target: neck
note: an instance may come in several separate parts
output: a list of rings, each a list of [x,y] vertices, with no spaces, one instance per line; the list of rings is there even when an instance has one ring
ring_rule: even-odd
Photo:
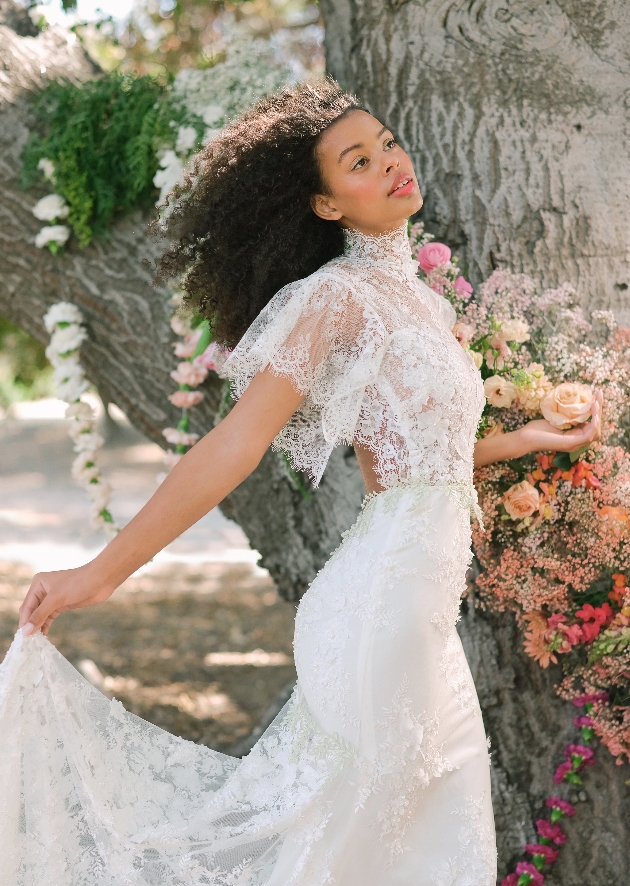
[[[393,230],[384,231],[377,234],[368,234],[356,229],[344,229],[345,253],[346,257],[355,260],[383,263],[396,266],[410,272],[415,275],[417,271],[417,263],[413,260],[407,232],[407,221]]]

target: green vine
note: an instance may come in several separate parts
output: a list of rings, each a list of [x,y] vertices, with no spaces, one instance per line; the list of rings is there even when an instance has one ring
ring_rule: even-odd
[[[82,247],[87,246],[94,236],[105,237],[114,215],[154,203],[156,194],[153,179],[158,168],[157,150],[172,145],[177,126],[184,122],[196,124],[181,104],[176,105],[170,101],[166,87],[154,78],[110,73],[98,79],[79,85],[68,82],[50,82],[32,104],[37,124],[23,151],[22,185],[27,188],[40,180],[39,161],[46,158],[54,164],[54,188],[69,204],[68,222]]]

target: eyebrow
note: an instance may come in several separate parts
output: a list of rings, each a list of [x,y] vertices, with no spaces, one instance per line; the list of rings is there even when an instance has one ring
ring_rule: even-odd
[[[357,144],[353,145],[346,148],[341,152],[339,156],[338,163],[340,163],[345,155],[351,151],[364,146],[361,142]],[[384,125],[377,135],[377,139],[381,137],[384,132],[388,131],[388,127]]]

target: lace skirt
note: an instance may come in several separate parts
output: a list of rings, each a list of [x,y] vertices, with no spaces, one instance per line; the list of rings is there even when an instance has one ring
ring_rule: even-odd
[[[495,886],[496,856],[487,745],[475,690],[455,626],[470,553],[469,512],[456,488],[419,486],[394,488],[374,496],[302,599],[296,619],[295,646],[298,683],[291,699],[246,758],[241,761],[174,737],[142,720],[98,692],[39,634],[25,640],[19,632],[0,670],[0,785],[0,883],[10,886],[325,886]]]

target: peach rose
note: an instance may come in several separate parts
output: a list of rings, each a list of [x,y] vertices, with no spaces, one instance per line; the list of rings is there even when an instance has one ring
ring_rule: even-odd
[[[499,376],[492,376],[484,381],[484,392],[487,399],[490,404],[498,408],[505,408],[509,407],[516,397],[517,393],[515,385],[511,381]]]
[[[502,501],[506,511],[513,520],[521,520],[530,516],[539,509],[540,496],[538,490],[527,481],[525,480],[510,487],[504,495]]]
[[[460,322],[457,322],[453,327],[452,331],[458,341],[462,346],[466,346],[473,336],[475,331],[474,326]]]
[[[565,430],[583,423],[590,417],[593,399],[593,393],[590,387],[580,383],[565,382],[560,384],[547,393],[541,402],[540,409],[545,419],[558,429]]]
[[[483,438],[490,438],[496,435],[504,433],[504,428],[502,422],[498,421],[492,421],[483,432]]]

